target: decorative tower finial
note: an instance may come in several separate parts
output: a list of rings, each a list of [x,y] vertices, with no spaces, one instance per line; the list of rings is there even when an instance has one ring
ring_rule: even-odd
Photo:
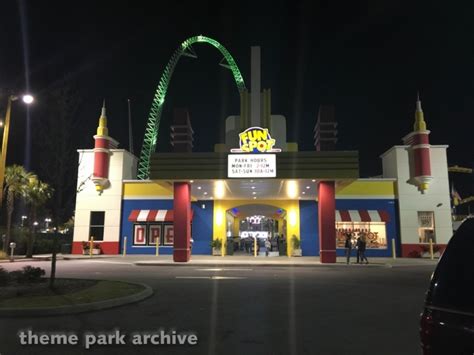
[[[414,131],[425,131],[426,129],[426,123],[424,120],[424,116],[423,112],[419,95],[419,91],[417,91],[417,96],[416,107],[415,116]]]
[[[410,180],[423,194],[428,188],[430,183],[433,178],[431,174],[430,150],[429,137],[430,131],[427,130],[421,105],[421,101],[419,96],[419,92],[417,92],[417,96],[414,128],[412,132],[403,138],[404,144],[409,146],[408,150],[414,163],[413,165],[413,169],[410,168]]]
[[[97,192],[100,194],[109,186],[109,182],[108,175],[109,171],[110,149],[113,148],[113,139],[108,136],[107,120],[106,116],[105,99],[104,99],[99,120],[99,124],[97,128],[97,133],[94,137],[95,141],[94,154],[94,163],[92,179],[96,187]]]
[[[102,136],[108,136],[107,119],[106,115],[105,98],[103,101],[103,105],[101,110],[101,114],[99,120],[99,125],[97,129],[97,135]]]

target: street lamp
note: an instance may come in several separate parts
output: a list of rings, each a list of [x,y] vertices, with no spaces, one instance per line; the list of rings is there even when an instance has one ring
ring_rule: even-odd
[[[1,148],[0,157],[0,207],[2,206],[3,198],[3,186],[5,173],[6,159],[7,153],[8,139],[10,124],[11,110],[12,106],[12,102],[17,100],[18,96],[13,95],[9,95],[8,98],[7,106],[4,124],[2,126],[4,125],[3,136],[2,144]],[[34,98],[31,94],[27,94],[22,96],[23,102],[28,105],[34,102]]]
[[[34,97],[32,95],[28,94],[24,95],[22,97],[23,102],[28,105],[34,102]]]
[[[21,227],[24,227],[24,222],[26,218],[27,220],[27,216],[26,215],[22,215],[21,218]]]
[[[49,228],[49,223],[52,221],[51,218],[45,218],[45,227],[47,231]]]

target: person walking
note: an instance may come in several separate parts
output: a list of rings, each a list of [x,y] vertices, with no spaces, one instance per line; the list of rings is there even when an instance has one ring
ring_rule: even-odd
[[[365,255],[366,246],[367,242],[366,235],[364,232],[362,232],[360,238],[359,236],[358,245],[358,259],[360,256],[360,263],[363,263],[365,258],[365,263],[368,264],[369,264],[367,257]]]
[[[269,254],[271,247],[271,242],[268,237],[265,241],[266,257],[270,256],[269,255]]]
[[[346,235],[345,246],[346,252],[347,264],[351,263],[350,262],[350,259],[352,247],[352,233],[349,231],[347,231],[345,237]]]
[[[361,237],[361,233],[359,233],[359,235],[356,240],[356,246],[355,244],[356,250],[356,263],[359,264],[360,256],[360,249]]]

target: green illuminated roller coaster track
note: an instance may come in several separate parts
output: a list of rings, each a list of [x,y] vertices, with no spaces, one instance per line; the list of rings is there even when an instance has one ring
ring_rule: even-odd
[[[182,55],[196,57],[193,53],[188,51],[192,49],[192,44],[197,43],[206,43],[211,45],[218,49],[224,57],[230,70],[232,71],[237,87],[240,93],[246,90],[245,84],[239,69],[234,59],[224,46],[217,41],[211,38],[200,35],[186,39],[175,51],[169,61],[160,79],[158,86],[156,90],[146,126],[143,144],[140,156],[137,175],[139,179],[144,180],[149,179],[150,169],[150,160],[151,156],[155,151],[159,130],[159,126],[166,95],[172,75],[177,64]]]

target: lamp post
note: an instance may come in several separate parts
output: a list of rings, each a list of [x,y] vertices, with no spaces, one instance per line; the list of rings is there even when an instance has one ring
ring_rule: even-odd
[[[8,142],[10,123],[12,104],[12,102],[17,100],[18,96],[13,95],[9,95],[8,98],[6,113],[5,118],[5,122],[0,126],[4,127],[3,133],[3,137],[0,155],[0,207],[2,206],[3,198],[3,188],[5,173],[6,161]],[[29,95],[23,95],[22,98],[23,102],[28,105],[34,102],[34,96],[27,94]]]
[[[45,218],[45,228],[47,232],[49,229],[49,223],[52,221],[51,218]]]

